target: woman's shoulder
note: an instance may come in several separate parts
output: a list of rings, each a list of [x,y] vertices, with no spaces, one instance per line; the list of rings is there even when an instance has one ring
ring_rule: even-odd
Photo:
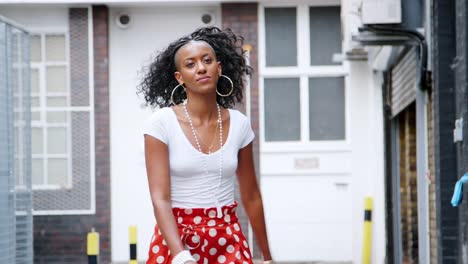
[[[239,148],[242,148],[252,141],[255,136],[253,131],[251,125],[249,117],[240,111],[235,109],[229,109],[231,114],[233,127],[235,127],[238,135],[238,138]]]
[[[169,135],[168,131],[170,131],[170,127],[168,125],[171,123],[166,120],[169,120],[168,116],[169,116],[171,110],[168,106],[163,108],[155,109],[148,118],[144,121],[142,129],[142,133],[152,136],[157,139],[158,139],[167,144],[168,144],[169,140]]]
[[[153,110],[150,117],[156,118],[159,117],[164,117],[169,115],[172,110],[171,107],[164,107],[160,108]]]
[[[228,109],[231,115],[233,122],[236,122],[243,123],[248,121],[248,117],[243,113],[240,111],[236,109],[228,108],[230,109]]]
[[[229,109],[230,114],[231,113],[232,122],[234,125],[234,123],[241,126],[242,127],[249,127],[250,125],[250,118],[240,111],[236,109]]]
[[[165,122],[169,117],[171,113],[171,111],[174,111],[169,107],[164,107],[153,110],[153,111],[147,119],[147,122],[151,123],[158,122]]]

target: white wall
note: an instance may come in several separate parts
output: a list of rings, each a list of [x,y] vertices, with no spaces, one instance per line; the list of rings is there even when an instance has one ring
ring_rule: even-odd
[[[146,260],[149,245],[155,222],[148,189],[143,157],[143,137],[140,132],[143,121],[148,117],[151,111],[140,107],[144,100],[136,96],[136,87],[140,80],[138,73],[149,61],[150,57],[154,57],[156,51],[162,50],[172,41],[186,34],[190,33],[196,28],[203,26],[200,18],[203,13],[207,11],[213,12],[216,16],[215,24],[220,26],[220,6],[152,7],[110,8],[110,92],[111,163],[112,245],[112,261],[128,261],[129,257],[128,240],[128,226],[137,224],[138,232],[138,259]],[[128,29],[119,29],[114,22],[116,15],[123,11],[127,12],[131,17],[131,24]]]
[[[362,256],[362,241],[364,214],[364,200],[367,195],[373,198],[372,226],[372,263],[384,263],[385,255],[385,198],[384,181],[383,152],[383,126],[382,111],[381,86],[378,79],[374,81],[372,72],[366,62],[353,62],[350,67],[350,88],[354,91],[351,95],[350,101],[353,112],[351,116],[351,143],[353,151],[352,159],[353,189],[353,234],[353,259],[355,263],[360,263]]]
[[[205,10],[216,13],[216,24],[220,25],[220,6],[162,7],[153,6],[133,8],[110,8],[110,79],[111,151],[112,257],[113,261],[128,261],[128,225],[138,225],[138,259],[145,260],[154,222],[143,159],[143,144],[140,128],[144,119],[150,114],[150,110],[141,108],[143,100],[136,95],[136,86],[139,81],[137,73],[155,52],[162,49],[172,40],[201,26],[200,16]],[[349,240],[352,245],[352,259],[354,263],[361,263],[364,204],[364,198],[368,195],[374,198],[374,206],[372,228],[372,263],[384,263],[385,255],[385,214],[383,152],[383,130],[381,88],[381,77],[373,74],[367,62],[352,62],[348,64],[347,91],[349,138],[350,149],[349,156],[350,164],[341,170],[350,175],[351,207],[345,210],[351,215],[352,221]],[[64,7],[34,8],[34,12],[43,18],[38,19],[30,15],[31,9],[1,6],[0,13],[23,25],[30,30],[55,27],[68,28],[68,9]],[[295,186],[314,186],[314,181],[321,182],[319,178],[312,179],[301,175],[285,178],[277,176],[262,179],[262,190],[265,196],[278,197],[293,203],[298,201],[314,189],[287,189],[293,180]],[[349,41],[350,33],[359,23],[359,18],[351,12],[361,0],[342,1],[345,35],[345,51],[354,44]],[[128,29],[122,30],[115,25],[115,15],[122,11],[128,11],[132,19],[132,24]],[[288,206],[270,199],[266,204],[266,212],[270,211],[268,207]],[[312,220],[319,211],[309,211],[306,218]],[[271,191],[282,188],[287,192],[281,196]],[[307,245],[311,252],[322,245]],[[301,230],[285,229],[284,231],[301,232]],[[321,205],[318,201],[314,208],[320,209]],[[288,232],[283,232],[283,236],[289,236]],[[272,244],[273,251],[278,245]],[[293,245],[288,245],[293,249],[298,249]],[[322,236],[327,236],[326,229]],[[262,163],[261,167],[269,165]]]
[[[262,153],[261,168],[261,185],[265,205],[266,219],[273,255],[276,259],[284,261],[304,261],[317,260],[338,261],[351,260],[355,263],[362,263],[362,240],[364,217],[364,201],[366,196],[370,196],[373,200],[372,225],[371,263],[384,263],[386,253],[384,168],[384,150],[381,78],[373,73],[366,61],[349,63],[346,84],[346,99],[348,114],[348,141],[347,148],[343,150],[336,150],[289,153]],[[318,159],[320,164],[317,169],[295,171],[289,165],[294,163],[293,159],[308,159]]]
[[[371,263],[383,264],[386,256],[384,166],[382,83],[381,76],[373,73],[367,61],[345,61],[346,74],[346,98],[347,138],[345,144],[338,145],[328,144],[317,146],[317,150],[308,151],[304,148],[291,151],[272,150],[272,148],[261,147],[261,184],[265,207],[267,226],[274,258],[278,260],[298,261],[323,260],[350,260],[354,263],[362,263],[362,245],[364,214],[364,201],[366,196],[373,197]],[[351,41],[351,33],[356,32],[360,22],[358,10],[361,0],[341,1],[344,44],[343,52],[347,51],[359,45]],[[316,168],[295,170],[288,164],[295,164],[290,160],[308,158],[318,160]],[[334,240],[339,237],[339,241]]]
[[[349,62],[349,86],[352,91],[350,95],[350,106],[353,110],[350,117],[351,135],[351,143],[353,154],[352,164],[353,184],[353,233],[353,263],[362,263],[362,245],[364,214],[364,199],[368,196],[373,198],[371,254],[371,263],[385,263],[386,251],[385,202],[384,167],[384,142],[383,127],[382,76],[373,72],[367,61],[355,62]],[[361,23],[358,10],[363,0],[341,1],[344,8],[342,13],[343,25],[345,32],[345,50],[349,50],[360,45],[351,40],[351,35],[356,34]]]
[[[65,6],[16,6],[18,5],[10,6],[4,5],[0,7],[0,15],[4,16],[12,20],[31,32],[60,31],[68,32],[68,15],[69,9]]]

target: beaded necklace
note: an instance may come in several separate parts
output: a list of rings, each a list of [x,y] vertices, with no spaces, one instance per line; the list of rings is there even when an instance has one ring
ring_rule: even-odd
[[[220,146],[219,151],[219,166],[218,183],[216,187],[213,191],[213,197],[217,210],[217,214],[218,218],[222,218],[222,212],[221,207],[218,200],[216,196],[216,192],[220,186],[223,172],[223,142],[222,144],[223,138],[222,132],[223,130],[222,125],[222,121],[221,110],[219,104],[216,104],[217,108],[218,115],[219,135]],[[203,153],[196,131],[193,125],[192,119],[187,109],[187,100],[184,100],[183,105],[184,111],[187,118],[188,119],[192,134],[194,138],[199,152],[202,157],[204,170],[206,175],[208,176],[208,168],[206,158],[207,154]]]

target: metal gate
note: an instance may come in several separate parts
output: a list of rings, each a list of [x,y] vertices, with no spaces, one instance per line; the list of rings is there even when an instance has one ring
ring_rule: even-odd
[[[29,34],[18,25],[0,16],[0,263],[33,263],[33,248],[31,182],[31,132],[30,97]]]

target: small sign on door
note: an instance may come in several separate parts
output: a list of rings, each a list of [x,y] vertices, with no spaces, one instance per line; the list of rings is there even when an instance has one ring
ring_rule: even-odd
[[[315,157],[311,158],[309,158],[295,159],[295,169],[319,169],[320,165],[320,161],[319,158]]]

